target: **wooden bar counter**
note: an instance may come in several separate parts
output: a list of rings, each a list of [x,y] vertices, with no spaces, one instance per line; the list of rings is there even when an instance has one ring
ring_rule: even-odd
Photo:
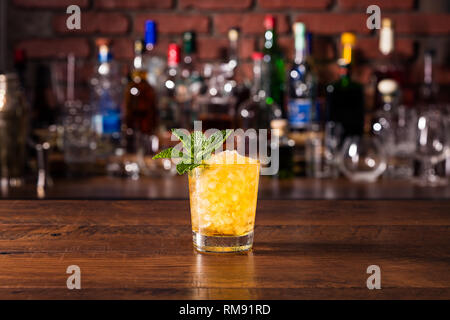
[[[136,200],[132,201],[60,200],[0,200],[0,299],[267,299],[450,299],[450,201],[444,200],[339,200],[259,200],[257,212],[254,250],[245,254],[199,254],[192,248],[189,206],[188,200]],[[66,268],[75,264],[81,268],[81,290],[68,290]],[[369,290],[366,285],[369,265],[378,265],[381,269],[381,290]]]

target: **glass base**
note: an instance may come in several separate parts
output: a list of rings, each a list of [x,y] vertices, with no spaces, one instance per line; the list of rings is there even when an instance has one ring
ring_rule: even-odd
[[[251,249],[253,244],[253,237],[254,233],[252,231],[246,235],[240,236],[207,236],[193,231],[193,242],[194,246],[198,251],[203,252],[228,253],[247,251]]]

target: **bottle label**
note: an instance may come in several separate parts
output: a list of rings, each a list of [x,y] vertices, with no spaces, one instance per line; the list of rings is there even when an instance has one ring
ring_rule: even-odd
[[[311,122],[312,114],[311,116],[312,110],[312,103],[311,99],[292,99],[288,101],[288,118],[291,128],[304,128],[307,124]]]
[[[111,112],[103,116],[103,133],[106,134],[111,134],[120,132],[120,123],[121,125],[120,118],[120,114],[117,112]]]
[[[94,132],[100,135],[107,134],[111,134],[120,132],[120,127],[121,123],[120,118],[120,114],[118,113],[109,113],[107,114],[97,114],[93,116],[92,120],[92,124]]]

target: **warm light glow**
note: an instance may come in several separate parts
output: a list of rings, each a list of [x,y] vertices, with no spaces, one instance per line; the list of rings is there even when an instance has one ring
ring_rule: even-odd
[[[296,70],[292,70],[290,73],[291,78],[292,78],[296,79],[299,75],[297,71]]]
[[[380,123],[377,123],[373,124],[373,130],[377,132],[379,132],[382,128],[382,127]]]
[[[418,129],[423,130],[425,129],[426,125],[426,118],[424,117],[420,117],[418,123]]]
[[[366,160],[366,164],[370,167],[373,168],[376,164],[375,160],[371,158],[367,158]]]
[[[231,92],[233,88],[231,83],[226,83],[224,86],[224,90],[229,93],[230,92]]]
[[[237,30],[235,29],[231,29],[228,34],[229,40],[232,42],[236,42],[238,40],[239,36],[239,34]]]
[[[103,57],[107,57],[109,53],[109,49],[107,45],[101,45],[99,48],[99,54]]]
[[[0,75],[0,111],[4,110],[3,109],[6,105],[6,76],[4,75]]]
[[[138,95],[139,91],[136,87],[132,87],[130,90],[130,93],[135,96]]]
[[[142,57],[140,56],[136,56],[134,59],[134,63],[133,61],[134,67],[136,69],[141,69],[143,64],[142,61]]]
[[[352,157],[356,156],[357,152],[357,145],[353,143],[352,145],[351,143],[351,145],[348,152],[349,156]]]
[[[168,89],[173,89],[175,87],[175,83],[171,80],[167,80],[165,84]]]
[[[350,64],[352,60],[352,45],[346,44],[343,49],[343,60],[344,60],[346,64]]]
[[[110,68],[108,63],[103,63],[99,66],[98,70],[99,74],[104,75],[110,74],[109,73]]]
[[[218,92],[216,88],[212,88],[209,90],[210,94],[210,95],[215,96],[219,93]]]
[[[341,43],[343,47],[343,55],[342,57],[346,64],[350,64],[352,60],[352,49],[356,42],[356,38],[354,34],[346,32],[342,34],[341,39]]]
[[[1,112],[6,104],[6,95],[2,94],[1,90],[0,93],[0,110]]]

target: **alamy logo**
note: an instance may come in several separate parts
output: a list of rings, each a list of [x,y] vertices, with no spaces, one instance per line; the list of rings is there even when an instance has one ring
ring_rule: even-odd
[[[76,289],[79,290],[81,289],[81,271],[79,266],[75,265],[69,265],[66,271],[67,274],[71,274],[68,278],[66,282],[67,288],[70,290]]]
[[[67,8],[66,13],[71,15],[67,18],[66,23],[66,25],[69,30],[80,30],[81,28],[81,10],[79,6],[75,5],[72,5]]]
[[[366,269],[367,274],[372,274],[368,278],[366,282],[367,288],[370,290],[377,289],[381,289],[381,270],[379,266],[377,265],[371,265]]]
[[[377,5],[371,5],[367,8],[366,13],[371,15],[367,18],[366,25],[369,30],[378,29],[382,28],[381,27],[381,10],[379,6]]]

